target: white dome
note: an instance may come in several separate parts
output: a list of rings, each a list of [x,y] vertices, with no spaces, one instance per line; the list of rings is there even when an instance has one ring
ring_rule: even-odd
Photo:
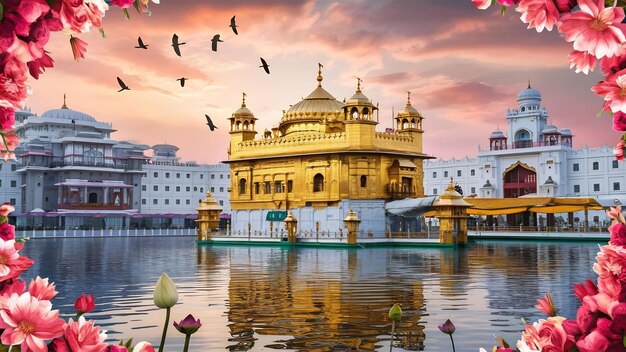
[[[530,84],[529,87],[520,91],[517,96],[518,103],[519,102],[527,100],[534,100],[541,101],[541,93],[537,90],[530,87]]]
[[[561,129],[560,133],[562,134],[560,135],[567,136],[572,136],[571,130],[567,128],[563,128],[564,129]]]
[[[559,133],[556,126],[552,125],[546,125],[542,131],[543,134],[559,134]]]
[[[93,122],[97,122],[95,118],[85,113],[77,111],[70,109],[65,109],[57,109],[49,110],[43,113],[41,117],[50,118],[54,118],[59,119],[80,121]]]
[[[496,130],[491,133],[490,138],[501,138],[505,137],[503,132],[499,130]]]

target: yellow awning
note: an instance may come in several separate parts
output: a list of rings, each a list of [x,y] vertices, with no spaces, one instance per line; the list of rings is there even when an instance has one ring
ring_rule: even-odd
[[[464,198],[466,202],[474,205],[467,210],[468,214],[473,215],[501,215],[518,213],[526,211],[530,211],[538,213],[562,213],[586,210],[603,210],[602,206],[593,198],[558,198],[536,197],[529,197],[527,198]]]

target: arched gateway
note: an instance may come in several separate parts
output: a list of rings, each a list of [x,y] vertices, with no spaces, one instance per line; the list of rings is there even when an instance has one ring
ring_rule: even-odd
[[[537,178],[535,169],[519,161],[505,170],[503,176],[503,182],[504,198],[517,198],[525,195],[537,193]],[[516,214],[511,214],[507,216],[507,223],[511,226],[516,226],[520,225],[527,226],[532,226],[537,224],[536,214],[527,212]]]

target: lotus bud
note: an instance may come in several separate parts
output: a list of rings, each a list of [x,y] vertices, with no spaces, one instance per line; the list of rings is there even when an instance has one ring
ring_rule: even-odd
[[[177,303],[178,299],[178,294],[175,286],[173,282],[167,274],[163,273],[160,278],[159,278],[155,287],[153,298],[154,304],[158,307],[163,309],[172,307]]]
[[[395,303],[389,311],[388,315],[391,321],[400,321],[402,317],[402,311],[399,305]]]
[[[443,324],[438,326],[439,330],[444,333],[450,335],[452,335],[455,331],[455,327],[453,323],[448,319]]]

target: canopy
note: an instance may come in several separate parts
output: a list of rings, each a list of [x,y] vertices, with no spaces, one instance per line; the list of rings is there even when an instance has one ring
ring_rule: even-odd
[[[285,211],[269,211],[266,216],[266,221],[283,221],[287,216],[287,212]]]
[[[389,202],[385,204],[385,210],[390,213],[396,215],[407,217],[412,217],[419,216],[431,210],[433,204],[437,197],[435,196],[428,196],[430,197],[418,198],[408,198]]]
[[[530,197],[528,198],[465,198],[465,201],[473,205],[473,207],[467,209],[468,214],[473,215],[502,215],[518,213],[528,211],[539,213],[562,213],[586,210],[602,210],[603,208],[594,198],[559,198],[537,197]]]

